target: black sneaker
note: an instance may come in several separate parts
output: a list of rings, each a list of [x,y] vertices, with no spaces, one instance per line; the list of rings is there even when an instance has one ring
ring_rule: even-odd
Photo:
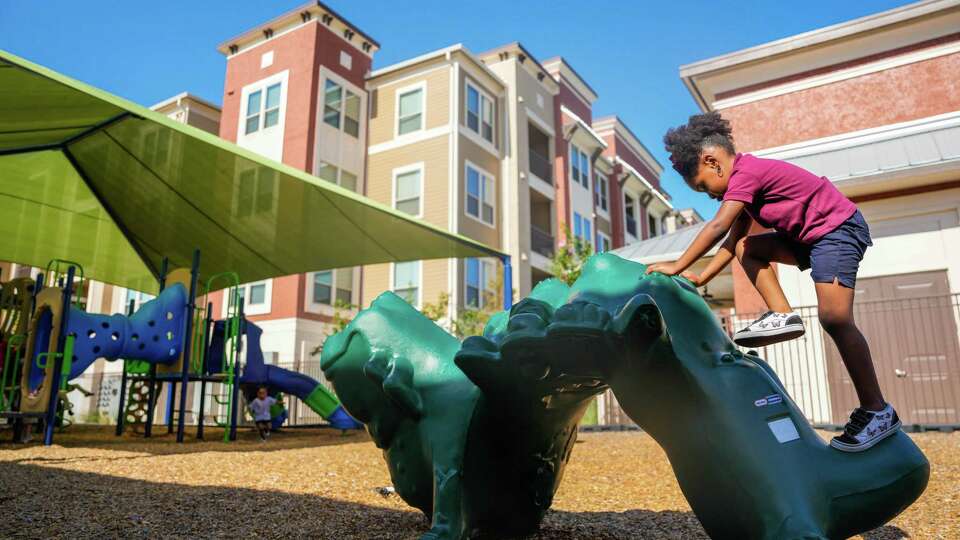
[[[738,345],[744,347],[761,347],[797,338],[803,335],[805,331],[802,319],[796,312],[780,313],[769,311],[734,335],[734,342]]]
[[[897,432],[901,425],[898,415],[891,405],[887,404],[883,410],[875,412],[858,408],[854,410],[850,417],[850,421],[845,426],[844,433],[832,439],[830,445],[835,449],[846,452],[860,452],[870,448],[882,440]]]

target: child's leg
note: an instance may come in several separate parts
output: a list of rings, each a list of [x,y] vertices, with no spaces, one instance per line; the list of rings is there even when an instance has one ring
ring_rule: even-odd
[[[750,280],[756,288],[770,310],[780,313],[788,313],[792,311],[791,307],[784,294],[778,280],[777,276],[770,263],[775,262],[797,266],[796,256],[789,246],[784,241],[782,236],[776,233],[766,233],[742,238],[736,245],[736,255]]]
[[[836,279],[833,283],[815,283],[818,300],[819,321],[824,329],[834,341],[853,383],[862,407],[870,411],[878,411],[884,408],[885,404],[875,371],[868,343],[855,324],[852,308],[855,290],[841,285]]]

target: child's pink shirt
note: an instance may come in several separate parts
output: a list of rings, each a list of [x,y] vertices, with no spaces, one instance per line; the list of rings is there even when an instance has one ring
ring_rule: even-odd
[[[854,214],[858,208],[848,199],[826,178],[817,176],[798,166],[779,160],[759,158],[749,154],[737,154],[723,200],[745,202],[747,212],[762,226],[774,229],[801,243],[812,244],[835,229]]]

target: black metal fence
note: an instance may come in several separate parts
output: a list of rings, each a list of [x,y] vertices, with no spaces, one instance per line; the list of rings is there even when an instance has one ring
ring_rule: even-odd
[[[960,294],[862,302],[854,304],[855,321],[869,343],[877,375],[886,399],[895,407],[905,426],[915,429],[960,427]],[[859,403],[853,384],[832,340],[819,323],[816,305],[796,309],[804,321],[806,332],[802,338],[757,349],[759,356],[766,360],[778,376],[791,397],[812,424],[819,427],[836,427],[845,424],[850,413]],[[602,397],[599,418],[601,423],[628,424],[633,423],[619,407],[613,394],[608,392]],[[759,317],[760,312],[720,317],[720,323],[731,336]]]
[[[71,382],[71,391],[67,394],[72,412],[67,418],[76,423],[97,424],[114,424],[118,410],[121,375],[118,371],[107,373],[85,373]],[[213,425],[226,421],[227,405],[219,402],[213,396],[226,398],[225,385],[218,383],[208,383],[204,411],[205,425]],[[326,421],[295,396],[285,394],[284,399],[289,415],[287,425],[297,426],[322,424]],[[309,360],[295,365],[291,363],[282,363],[277,365],[286,369],[303,373],[319,381],[328,388],[331,388],[322,373],[319,360]],[[187,424],[196,423],[199,404],[200,383],[192,383],[189,388],[185,421]],[[169,385],[165,383],[157,396],[154,416],[156,424],[164,424],[166,416],[166,408]],[[238,408],[241,414],[238,424],[243,425],[250,421],[242,402]],[[90,392],[89,396],[84,394]]]
[[[855,320],[868,341],[879,380],[887,400],[895,406],[904,424],[910,427],[959,427],[960,421],[960,294],[917,298],[861,302],[854,305]],[[807,330],[803,337],[757,350],[778,375],[790,396],[813,424],[819,426],[841,426],[858,402],[852,383],[833,342],[819,324],[816,306],[797,308]],[[87,398],[78,391],[70,392],[75,421],[108,423],[115,420],[120,373],[85,374],[73,382],[94,393]],[[632,424],[610,391],[600,397],[598,423],[612,425]],[[290,425],[320,424],[324,420],[294,396],[286,396]],[[309,375],[329,387],[322,373],[319,360],[308,360],[297,364],[287,363],[279,366]],[[751,313],[720,317],[719,322],[731,336],[760,315]],[[207,420],[212,422],[226,411],[217,411],[218,405],[208,398]],[[156,416],[158,422],[164,421],[165,390],[158,398]],[[198,404],[199,385],[192,384],[188,404]],[[188,405],[187,422],[194,421],[194,405]]]

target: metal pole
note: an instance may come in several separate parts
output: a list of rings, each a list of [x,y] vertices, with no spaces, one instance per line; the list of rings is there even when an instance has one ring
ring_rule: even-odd
[[[175,412],[174,405],[176,401],[177,391],[177,381],[170,381],[168,388],[169,390],[166,401],[165,414],[165,422],[167,425],[167,433],[173,433],[173,420]]]
[[[124,358],[121,380],[121,386],[119,394],[119,399],[117,421],[115,435],[118,436],[122,435],[124,430],[125,410],[124,411],[126,393],[127,377],[127,360]],[[135,301],[132,298],[129,303],[127,313],[128,317],[134,314]]]
[[[232,380],[231,396],[230,425],[229,440],[235,441],[237,432],[238,416],[239,381],[242,373],[241,366],[242,349],[243,337],[246,331],[246,322],[244,312],[244,306],[245,302],[242,297],[239,302],[237,317],[239,318],[238,326],[239,330],[235,343],[236,351]]]
[[[54,358],[54,370],[50,381],[45,381],[51,384],[47,411],[44,438],[44,446],[52,446],[57,410],[59,403],[59,390],[64,358],[63,358],[67,324],[71,307],[72,285],[76,268],[72,265],[68,268],[66,281],[63,288],[62,303],[63,307],[58,336]],[[32,362],[33,358],[27,360]]]
[[[196,296],[199,276],[200,250],[195,248],[191,270],[191,281],[188,299],[184,334],[182,340],[182,354],[181,387],[179,407],[180,412],[177,423],[177,443],[183,442],[184,436],[186,400],[189,381],[189,373],[192,342],[193,319],[195,310]]]
[[[205,341],[201,345],[203,353],[201,369],[201,391],[198,415],[197,434],[197,439],[203,439],[205,407],[205,395],[208,372],[209,351],[206,336],[212,333],[212,328],[213,320],[212,315],[213,305],[210,301],[207,306],[207,311],[205,321],[205,331],[203,334]]]
[[[148,406],[147,411],[147,418],[145,428],[144,436],[148,438],[152,436],[152,428],[155,414],[156,398],[156,363],[151,363],[149,371]],[[165,287],[166,276],[168,269],[168,259],[164,258],[161,263],[158,292],[162,293]]]
[[[510,310],[513,304],[512,285],[512,271],[511,258],[508,254],[502,257],[504,277],[503,279],[504,299],[504,310]]]

